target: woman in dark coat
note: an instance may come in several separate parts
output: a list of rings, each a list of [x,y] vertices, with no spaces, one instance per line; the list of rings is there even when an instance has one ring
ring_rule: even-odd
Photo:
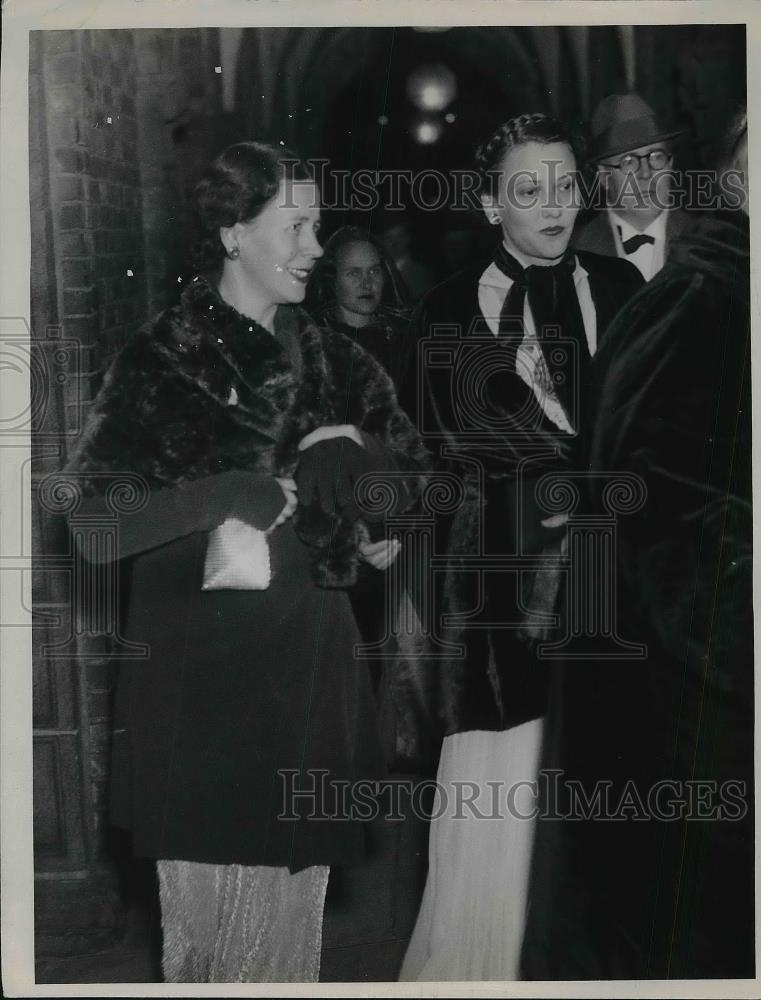
[[[753,670],[749,229],[746,205],[736,198],[734,207],[696,217],[674,244],[665,267],[615,320],[596,359],[597,404],[589,442],[589,468],[598,480],[634,473],[643,485],[641,509],[618,517],[615,584],[618,636],[643,648],[638,659],[570,660],[554,673],[551,689],[544,768],[560,772],[560,781],[542,783],[529,919],[523,953],[524,977],[537,980],[754,977]],[[719,175],[740,194],[747,167],[747,134],[740,132],[732,158],[735,173]],[[589,492],[582,514],[604,513],[600,492]]]
[[[409,328],[411,313],[407,291],[394,263],[375,237],[357,226],[343,226],[325,242],[323,255],[315,264],[307,288],[305,308],[322,326],[344,334],[371,354],[385,368],[398,390],[407,367],[410,345]],[[386,583],[383,576],[361,566],[357,583],[350,591],[353,609],[365,643],[380,647],[386,638],[391,619],[387,605]],[[380,696],[383,679],[382,660],[369,661],[375,687]]]
[[[126,472],[140,475],[149,493],[144,508],[122,519],[120,557],[133,557],[125,636],[150,647],[147,660],[122,664],[117,695],[111,805],[112,821],[131,831],[135,854],[157,859],[161,894],[165,977],[169,981],[312,981],[318,976],[323,902],[330,864],[355,862],[363,857],[363,824],[342,814],[333,783],[382,776],[384,768],[367,670],[352,654],[359,638],[345,589],[354,582],[360,559],[386,566],[397,550],[381,538],[370,545],[363,520],[351,501],[353,481],[365,471],[409,470],[399,504],[412,503],[425,456],[418,436],[396,403],[391,380],[373,359],[341,334],[321,331],[299,307],[311,269],[318,258],[319,195],[306,166],[287,150],[251,142],[231,146],[213,162],[196,190],[205,269],[186,287],[179,304],[160,315],[127,344],[108,373],[70,467],[93,516],[102,511],[110,479]],[[210,552],[231,527],[265,531],[271,573],[265,582],[211,581]],[[218,568],[223,576],[238,551],[231,551]]]
[[[494,258],[456,275],[428,294],[419,309],[417,329],[423,354],[412,395],[422,395],[421,429],[441,446],[439,469],[459,485],[462,501],[436,541],[450,559],[439,601],[439,658],[424,673],[413,664],[399,688],[420,694],[417,725],[444,738],[438,778],[444,797],[433,813],[428,885],[402,975],[406,979],[477,980],[517,978],[533,824],[525,817],[527,802],[506,802],[509,786],[535,780],[546,699],[546,673],[534,650],[534,639],[554,620],[560,528],[536,499],[534,488],[543,475],[565,467],[583,416],[589,362],[612,316],[643,282],[628,262],[567,250],[579,206],[575,183],[576,161],[570,137],[560,122],[532,113],[507,122],[479,149],[480,197],[486,218],[499,232]]]

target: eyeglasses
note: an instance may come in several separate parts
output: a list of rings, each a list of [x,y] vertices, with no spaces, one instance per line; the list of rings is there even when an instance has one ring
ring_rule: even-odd
[[[647,161],[651,169],[655,171],[665,169],[672,161],[674,156],[662,149],[655,149],[643,155],[632,153],[624,155],[619,163],[602,163],[602,165],[618,169],[625,174],[637,174],[641,169],[643,161]]]

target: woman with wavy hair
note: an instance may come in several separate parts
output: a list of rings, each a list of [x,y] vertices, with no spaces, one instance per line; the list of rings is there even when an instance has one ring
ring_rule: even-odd
[[[391,380],[373,358],[340,333],[322,331],[300,308],[312,269],[321,256],[319,192],[306,165],[287,149],[246,141],[225,149],[208,168],[194,192],[201,234],[198,272],[178,302],[140,330],[118,355],[103,384],[67,474],[77,479],[90,514],[102,513],[109,480],[125,471],[140,476],[148,496],[144,508],[122,519],[120,556],[131,562],[130,600],[122,633],[149,648],[147,660],[123,664],[117,686],[110,819],[131,832],[134,853],[157,861],[163,934],[163,969],[166,982],[316,982],[319,971],[323,906],[330,865],[358,862],[365,852],[363,823],[341,809],[340,784],[383,775],[384,764],[366,664],[353,658],[359,637],[346,592],[363,560],[382,570],[399,550],[382,537],[370,544],[364,515],[353,502],[353,482],[365,472],[406,471],[399,505],[412,503],[425,459],[419,437],[396,403]]]
[[[409,980],[504,980],[517,979],[534,824],[528,785],[536,779],[547,693],[547,666],[535,649],[556,614],[562,520],[542,507],[536,488],[544,476],[572,468],[575,443],[583,424],[589,389],[589,364],[611,318],[643,282],[635,267],[624,261],[568,249],[579,207],[574,142],[563,124],[543,114],[525,114],[503,123],[476,153],[481,209],[496,235],[493,259],[469,267],[431,291],[421,304],[416,332],[423,348],[421,408],[426,431],[437,433],[443,445],[439,467],[461,480],[463,501],[447,528],[448,570],[438,604],[441,642],[451,651],[410,687],[427,693],[428,717],[435,734],[443,739],[430,840],[428,883],[401,976]]]

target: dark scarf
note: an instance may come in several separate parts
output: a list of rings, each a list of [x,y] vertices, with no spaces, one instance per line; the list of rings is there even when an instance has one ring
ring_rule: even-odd
[[[532,265],[524,269],[500,242],[495,253],[494,262],[501,272],[513,281],[500,314],[499,336],[508,340],[515,365],[518,347],[523,339],[523,319],[526,296],[534,321],[538,340],[558,398],[573,426],[577,421],[579,396],[586,386],[591,358],[573,276],[576,265],[575,255],[569,249],[558,264],[547,266]],[[577,347],[568,349],[557,340],[573,341]]]

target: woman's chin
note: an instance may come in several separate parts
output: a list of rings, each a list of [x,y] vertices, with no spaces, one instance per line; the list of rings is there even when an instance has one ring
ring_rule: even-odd
[[[302,303],[306,295],[306,284],[294,280],[294,282],[289,286],[287,294],[286,302],[292,304]]]
[[[550,261],[556,260],[562,257],[565,253],[568,247],[570,241],[567,234],[563,233],[555,237],[549,237],[544,240],[540,248],[538,248],[538,256]]]

